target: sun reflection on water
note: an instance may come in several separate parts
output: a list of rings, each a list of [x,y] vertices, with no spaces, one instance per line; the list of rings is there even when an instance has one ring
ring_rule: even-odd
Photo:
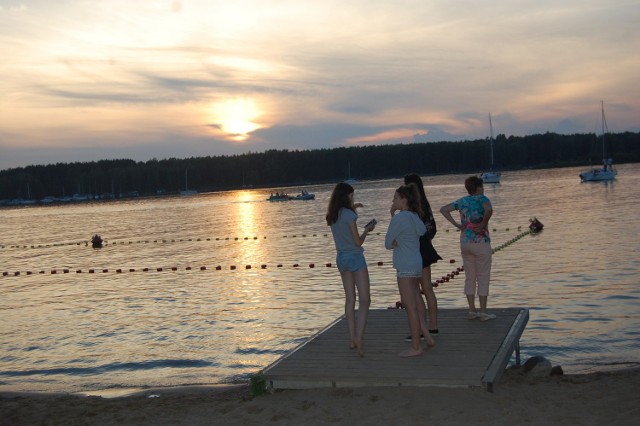
[[[0,326],[0,355],[9,374],[3,377],[0,389],[67,390],[114,386],[184,384],[203,380],[220,383],[252,373],[272,362],[343,313],[344,292],[334,263],[335,249],[324,215],[332,184],[306,188],[316,193],[316,201],[266,202],[269,192],[283,188],[242,190],[198,195],[192,198],[171,197],[123,202],[46,208],[10,209],[3,211],[0,232],[4,239],[26,247],[0,249],[0,262],[9,272],[68,267],[72,273],[3,276],[0,288],[0,308],[6,320]],[[633,165],[622,167],[620,180],[610,185],[582,185],[576,182],[576,168],[545,172],[544,190],[530,191],[533,182],[540,186],[540,171],[511,172],[489,192],[495,211],[491,226],[495,245],[510,239],[535,214],[546,226],[541,234],[524,238],[494,256],[490,307],[525,306],[532,310],[522,341],[523,357],[542,353],[567,371],[597,365],[638,360],[638,256],[640,232],[631,201],[639,196],[640,171]],[[366,239],[365,256],[370,265],[373,309],[387,308],[399,299],[390,253],[382,244],[389,219],[387,203],[401,179],[362,183],[356,190],[365,207],[360,210],[360,226],[372,216],[380,221],[375,233]],[[433,279],[452,270],[450,259],[459,261],[459,235],[441,218],[434,244],[444,260],[433,266]],[[434,209],[464,194],[463,176],[429,177],[427,191]],[[437,287],[439,306],[443,309],[465,306],[462,277]],[[84,240],[98,229],[111,243],[98,251],[78,244],[30,249],[30,243]],[[87,267],[108,268],[109,273],[87,273]]]

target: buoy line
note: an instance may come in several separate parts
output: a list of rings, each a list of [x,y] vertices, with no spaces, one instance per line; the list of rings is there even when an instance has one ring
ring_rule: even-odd
[[[249,241],[264,240],[268,238],[267,236],[246,236],[242,237],[209,237],[175,238],[162,238],[138,240],[115,240],[111,241],[105,239],[102,243],[102,247],[113,245],[118,246],[140,244],[163,244],[193,242],[218,241]],[[41,244],[0,244],[0,249],[36,249],[71,246],[89,246],[92,242],[89,240],[78,241],[57,243]],[[312,233],[310,234],[299,234],[285,235],[278,237],[268,237],[271,238],[297,238],[320,237],[326,238],[332,235],[329,233]],[[459,232],[459,230],[453,230],[447,229],[443,232]],[[493,228],[492,232],[496,233],[502,231],[497,228]],[[384,235],[383,233],[377,232],[368,235]],[[508,227],[503,230],[507,232],[512,228]],[[516,230],[521,230],[522,226],[518,226]]]
[[[238,270],[243,269],[247,270],[256,269],[262,269],[305,268],[310,268],[323,267],[332,268],[336,266],[332,263],[328,262],[323,264],[311,263],[305,264],[297,263],[289,264],[279,263],[275,264],[245,265],[226,265],[228,266],[216,265],[215,267],[203,266],[194,267],[192,266],[180,267],[176,266],[164,267],[124,268],[89,268],[85,269],[61,268],[55,268],[48,270],[43,269],[23,272],[22,271],[10,272],[3,272],[2,276],[44,275],[67,274],[74,273],[78,274],[87,273],[91,274],[108,273],[115,273],[154,272],[184,271],[229,270]],[[376,263],[379,266],[387,266],[381,261]]]
[[[530,218],[529,230],[520,233],[510,240],[492,249],[492,254],[493,254],[509,246],[527,235],[536,234],[542,231],[544,226],[536,217]],[[464,265],[457,268],[450,273],[442,276],[442,277],[431,282],[433,287],[438,287],[440,283],[448,282],[464,271]],[[405,309],[401,301],[397,301],[394,306],[387,307],[389,309]],[[449,263],[455,263],[455,259],[451,259]],[[521,230],[520,225],[517,230]]]
[[[166,267],[162,266],[153,268],[103,268],[75,269],[75,274],[87,273],[92,274],[113,272],[118,274],[122,273],[147,272],[155,271],[156,272],[185,270],[186,271],[199,270],[204,271],[210,269],[208,266],[203,266],[195,267],[191,266],[181,267],[174,266]],[[529,230],[520,233],[511,239],[492,249],[493,254],[515,243],[525,236],[532,234],[536,234],[542,231],[544,225],[534,217],[530,221]],[[74,271],[70,268],[54,269],[47,270],[41,269],[36,272],[29,270],[25,272],[20,271],[10,272],[6,271],[2,273],[2,277],[42,274],[68,274]],[[451,272],[432,282],[434,287],[438,287],[438,285],[451,280],[464,271],[464,266],[455,269]],[[256,266],[252,265],[244,265],[244,270],[259,269],[266,269],[270,266],[264,263]],[[284,264],[279,263],[274,266],[277,269],[288,267],[297,268],[306,267],[297,263],[285,266]],[[234,270],[238,270],[238,265],[228,265],[225,269]],[[328,262],[318,264],[329,268],[333,267],[333,263]],[[377,261],[376,265],[380,267],[386,266],[384,261]],[[310,268],[315,268],[317,263],[310,263],[306,265]],[[224,269],[220,264],[212,269],[217,270]],[[456,263],[455,259],[450,259],[450,263]],[[319,234],[309,234],[316,237]],[[93,239],[100,237],[96,234]],[[518,231],[522,228],[518,226]],[[249,236],[244,239],[248,240]],[[370,262],[369,265],[374,264]]]

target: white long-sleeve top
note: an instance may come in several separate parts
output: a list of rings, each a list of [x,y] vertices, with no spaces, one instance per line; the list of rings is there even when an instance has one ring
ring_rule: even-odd
[[[393,216],[389,225],[385,238],[385,248],[389,249],[393,249],[393,265],[396,270],[404,272],[422,271],[422,258],[420,252],[419,238],[427,231],[426,226],[415,212],[405,210],[397,213]],[[395,239],[398,246],[394,248],[392,244]]]

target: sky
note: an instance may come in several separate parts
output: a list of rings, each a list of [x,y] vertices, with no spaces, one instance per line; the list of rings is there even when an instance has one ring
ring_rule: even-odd
[[[563,134],[601,132],[601,100],[604,104],[608,128],[611,132],[640,131],[640,1],[596,0],[367,0],[0,0],[0,170],[31,165],[126,158],[139,161],[239,154],[277,149],[297,150],[402,143],[471,140],[490,136],[489,114],[494,135],[521,136],[549,131]]]

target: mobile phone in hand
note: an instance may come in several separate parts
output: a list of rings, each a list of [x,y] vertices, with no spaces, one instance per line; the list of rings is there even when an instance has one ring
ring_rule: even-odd
[[[375,225],[377,224],[377,220],[374,218],[365,225],[365,229],[369,228],[370,226]]]

